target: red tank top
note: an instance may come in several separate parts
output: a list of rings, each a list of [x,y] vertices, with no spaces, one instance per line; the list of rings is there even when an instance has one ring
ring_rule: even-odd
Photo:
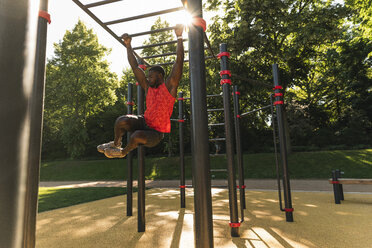
[[[173,111],[173,107],[175,102],[175,98],[170,94],[167,88],[164,83],[157,88],[149,87],[147,92],[146,99],[146,110],[144,116],[147,126],[160,132],[165,133],[170,133],[171,129],[170,117],[171,117]]]

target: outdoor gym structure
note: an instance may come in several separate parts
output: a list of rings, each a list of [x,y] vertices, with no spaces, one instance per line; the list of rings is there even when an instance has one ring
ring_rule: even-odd
[[[48,6],[48,0],[37,1],[33,0],[2,0],[0,11],[0,35],[1,39],[0,50],[1,64],[0,69],[2,80],[0,91],[0,106],[1,128],[0,155],[2,159],[0,175],[0,209],[1,213],[0,222],[0,247],[12,248],[27,247],[35,247],[35,240],[41,142],[45,76],[45,62],[47,26],[51,19],[47,12]],[[190,25],[188,34],[190,75],[192,142],[192,169],[194,193],[194,229],[195,247],[213,247],[213,233],[210,172],[208,126],[206,98],[205,60],[204,51],[205,23],[202,17],[202,0],[194,0],[182,1],[184,6],[142,15],[124,18],[107,22],[103,22],[91,12],[90,8],[111,4],[121,0],[103,0],[85,5],[77,0],[72,0],[119,42],[123,44],[121,37],[110,29],[110,25],[149,17],[177,11],[185,8],[194,18],[194,25]],[[140,169],[139,177],[143,192],[139,192],[139,201],[143,201],[139,214],[144,221],[138,224],[138,231],[145,231],[144,219],[144,188],[144,160],[138,162]],[[230,204],[230,211],[232,211],[231,230],[233,236],[237,236],[239,231],[236,208],[232,209]],[[230,94],[229,74],[222,74],[223,94]],[[175,27],[130,34],[133,37],[170,30]],[[230,172],[228,178],[231,183],[229,189],[233,187],[231,197],[236,198],[236,190],[234,176]],[[228,167],[234,167],[234,156],[228,155]],[[230,118],[227,136],[232,136],[232,123]],[[139,146],[139,155],[143,157],[144,148]],[[224,108],[229,109],[230,102],[224,102]],[[232,155],[232,143],[227,148]],[[137,108],[143,112],[143,104]],[[151,46],[165,45],[167,44],[152,44]],[[224,54],[221,59],[221,64],[224,63]],[[280,96],[276,96],[276,101],[280,101]],[[231,116],[225,115],[225,121]],[[287,160],[285,155],[281,160]],[[281,108],[279,103],[276,108]],[[279,88],[275,91],[279,94]],[[287,215],[291,215],[290,210]]]
[[[225,141],[226,146],[227,170],[216,169],[216,171],[227,171],[228,177],[229,200],[231,234],[239,236],[237,232],[235,232],[234,227],[239,227],[244,220],[244,209],[246,209],[245,194],[244,171],[240,127],[240,119],[262,110],[270,109],[271,113],[271,123],[273,130],[273,138],[275,157],[275,163],[280,211],[286,212],[286,222],[293,222],[293,212],[291,196],[290,183],[288,172],[287,156],[282,107],[284,103],[283,99],[282,86],[279,85],[279,80],[278,65],[274,63],[273,67],[274,89],[274,93],[270,95],[270,104],[266,106],[240,114],[239,96],[242,94],[238,91],[238,86],[234,84],[232,94],[233,96],[236,152],[238,171],[238,180],[239,184],[236,188],[240,190],[240,199],[241,221],[237,222],[237,200],[235,188],[235,175],[234,161],[230,162],[229,158],[234,158],[234,153],[232,147],[234,142],[231,133],[231,120],[225,116],[231,116],[231,107],[226,103],[230,101],[230,94],[226,90],[220,94],[207,95],[208,98],[213,97],[223,97],[224,108],[218,109],[207,109],[207,112],[224,111],[225,121],[221,123],[207,124],[210,126],[224,126],[226,137],[208,139],[212,142],[219,141]],[[178,110],[179,118],[170,120],[179,122],[180,158],[180,168],[181,208],[185,206],[184,197],[185,179],[184,172],[184,152],[183,141],[184,131],[183,129],[185,120],[183,116],[184,106],[184,101],[191,98],[184,98],[181,91],[178,98],[179,104]],[[221,44],[221,50],[218,56],[221,60],[221,85],[230,84],[232,80],[224,78],[224,75],[232,76],[228,66],[228,60],[229,54],[226,50],[226,44]],[[281,179],[284,190],[284,209],[283,206],[281,188]],[[278,156],[277,145],[279,139],[280,153]],[[211,169],[211,172],[215,171]]]

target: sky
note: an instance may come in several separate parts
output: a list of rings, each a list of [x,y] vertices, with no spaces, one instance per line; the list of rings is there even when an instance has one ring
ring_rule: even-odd
[[[112,49],[111,53],[107,58],[110,64],[110,69],[121,77],[123,69],[129,67],[127,60],[126,51],[125,47],[121,44],[89,16],[78,6],[71,0],[49,0],[48,12],[51,16],[51,23],[48,27],[47,42],[47,59],[53,58],[54,50],[53,44],[61,41],[67,29],[71,31],[80,18],[86,24],[88,28],[92,28],[94,32],[98,37],[99,43],[108,48]],[[96,7],[90,9],[93,13],[103,21],[108,21],[135,16],[176,7],[182,6],[181,0],[158,0],[154,1],[148,0],[127,0]],[[151,26],[157,17],[151,17],[149,18],[141,19],[121,24],[110,25],[110,28],[119,36],[124,33],[131,34],[150,30]],[[168,21],[171,26],[181,22],[185,19],[185,14],[181,12],[176,12],[160,16],[161,18]],[[143,41],[149,36],[140,36],[132,38],[132,47],[142,45]],[[79,0],[84,4],[102,1],[100,0]],[[212,13],[204,13],[204,19],[208,22]],[[182,35],[187,38],[187,32]]]

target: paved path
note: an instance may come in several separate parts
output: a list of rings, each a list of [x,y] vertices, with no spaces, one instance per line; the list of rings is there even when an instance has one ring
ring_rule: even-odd
[[[40,182],[40,187],[76,188],[79,187],[126,187],[126,181],[63,181],[61,182]],[[329,181],[325,179],[315,180],[302,180],[292,179],[290,183],[291,183],[291,190],[296,191],[332,191],[332,185],[327,182]],[[248,189],[277,190],[277,184],[276,180],[270,179],[245,179],[246,188]],[[146,187],[153,188],[179,188],[179,180],[146,180]],[[344,185],[344,192],[367,192],[372,193],[372,185]],[[212,180],[212,186],[223,187],[227,186],[227,180]],[[186,180],[186,185],[191,185],[192,184],[191,180]],[[133,186],[137,187],[137,181],[133,181]]]

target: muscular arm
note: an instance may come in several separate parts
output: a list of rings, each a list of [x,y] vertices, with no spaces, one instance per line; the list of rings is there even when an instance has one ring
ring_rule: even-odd
[[[177,89],[182,76],[183,68],[184,57],[184,53],[183,40],[178,38],[177,43],[176,55],[177,54],[176,60],[172,68],[170,75],[167,79],[165,83],[168,90],[173,97],[177,97]],[[175,31],[177,36],[182,36],[182,32],[183,26],[178,26],[178,24]]]
[[[124,34],[123,37],[125,45],[127,49],[127,55],[129,63],[138,82],[141,87],[146,91],[149,86],[147,79],[143,70],[138,67],[138,64],[136,58],[135,58],[133,49],[131,45],[131,38],[126,34]]]

